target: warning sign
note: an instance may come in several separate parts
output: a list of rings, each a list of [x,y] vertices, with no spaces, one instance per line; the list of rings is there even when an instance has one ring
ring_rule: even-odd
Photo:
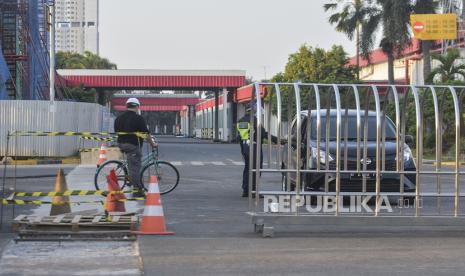
[[[422,40],[432,40],[453,39],[457,39],[457,23],[456,14],[416,14],[410,16],[411,24],[415,39],[416,38]]]

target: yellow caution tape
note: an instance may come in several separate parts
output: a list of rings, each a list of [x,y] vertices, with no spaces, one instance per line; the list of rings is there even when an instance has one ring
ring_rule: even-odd
[[[5,205],[58,205],[71,204],[75,205],[86,204],[104,204],[104,201],[87,201],[73,202],[67,201],[61,202],[39,201],[37,200],[33,201],[29,200],[9,199],[2,199],[2,204]],[[143,201],[146,199],[143,197],[140,197],[136,198],[126,199],[114,200],[119,202],[136,201]]]
[[[98,201],[78,202],[59,202],[39,201],[21,200],[15,199],[2,199],[2,204],[5,205],[49,205],[47,204],[54,205],[74,204],[76,205],[83,204],[89,204],[93,203],[94,204],[96,203],[103,204],[103,201]]]
[[[100,195],[117,194],[121,194],[137,192],[140,190],[115,191],[111,192],[110,192],[102,190],[68,190],[70,191],[58,192],[14,192],[13,195],[19,197],[41,197],[62,196],[83,196]]]
[[[146,138],[149,134],[145,132],[117,132],[113,133],[103,132],[70,132],[72,131],[64,132],[57,132],[35,131],[17,131],[12,133],[11,132],[10,136],[100,136],[131,135],[135,135],[142,138]]]
[[[116,137],[105,138],[92,136],[82,136],[79,138],[86,140],[104,141],[111,142],[109,141],[114,141]]]
[[[98,151],[101,149],[97,148],[90,148],[88,149],[80,149],[79,152],[87,152]]]

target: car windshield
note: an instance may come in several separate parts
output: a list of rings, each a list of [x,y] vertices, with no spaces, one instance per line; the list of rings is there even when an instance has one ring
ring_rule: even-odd
[[[348,140],[357,140],[357,119],[355,115],[353,116],[348,116]],[[376,140],[376,116],[368,116],[368,133],[367,140]],[[395,126],[389,118],[386,118],[386,140],[395,140]],[[337,119],[335,115],[331,115],[330,118],[330,140],[336,140],[336,121]],[[317,135],[317,120],[316,116],[312,116],[311,123],[311,138],[316,141]],[[321,140],[326,140],[326,116],[322,115],[321,118]],[[341,117],[341,139],[344,139],[345,135],[345,118],[346,118],[343,114]],[[361,123],[360,128],[360,139],[364,139],[364,127],[365,119],[363,114],[360,119]]]

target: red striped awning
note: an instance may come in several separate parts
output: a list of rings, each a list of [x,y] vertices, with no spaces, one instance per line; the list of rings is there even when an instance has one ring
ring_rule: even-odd
[[[149,105],[143,106],[143,105],[140,107],[141,111],[180,111],[185,110],[185,106],[165,105]],[[126,106],[124,105],[117,105],[113,106],[113,109],[117,111],[124,111],[126,110]]]

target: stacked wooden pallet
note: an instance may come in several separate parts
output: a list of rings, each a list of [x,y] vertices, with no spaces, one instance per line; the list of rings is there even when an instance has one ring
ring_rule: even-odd
[[[129,239],[134,237],[132,231],[136,230],[138,222],[138,217],[132,214],[113,214],[108,215],[102,214],[90,215],[69,213],[55,216],[33,216],[21,215],[15,218],[12,229],[18,233],[18,240],[31,239],[39,239],[43,238],[49,240],[55,236],[59,239],[67,238],[65,239],[99,239],[106,238],[110,239],[117,238]]]

